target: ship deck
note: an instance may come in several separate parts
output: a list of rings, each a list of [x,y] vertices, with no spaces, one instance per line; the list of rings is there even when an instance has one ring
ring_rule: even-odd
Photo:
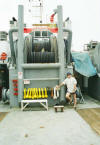
[[[91,127],[88,122],[83,119],[78,112],[81,108],[83,110],[85,109],[98,108],[99,110],[100,106],[100,102],[91,98],[87,96],[85,98],[85,103],[83,104],[78,104],[77,106],[77,110],[74,110],[72,106],[65,105],[64,112],[59,112],[55,113],[53,106],[49,108],[49,111],[46,111],[42,108],[30,108],[29,107],[27,111],[21,111],[20,108],[10,108],[9,105],[4,105],[0,102],[0,112],[8,112],[3,118],[0,122],[0,144],[3,145],[10,145],[8,144],[15,145],[63,145],[67,145],[65,144],[72,145],[100,145],[100,135],[92,128]]]

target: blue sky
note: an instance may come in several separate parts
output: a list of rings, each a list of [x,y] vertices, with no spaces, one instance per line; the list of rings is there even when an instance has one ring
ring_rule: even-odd
[[[63,14],[64,20],[66,17],[70,17],[72,22],[73,38],[73,43],[72,48],[75,50],[81,50],[83,49],[83,45],[91,40],[95,40],[100,41],[100,0],[44,0],[44,13],[45,13],[47,17],[52,13],[53,9],[55,9],[57,5],[58,4],[62,4],[63,8]],[[20,3],[24,3],[25,7],[25,20],[27,23],[29,16],[28,18],[27,10],[28,0],[0,0],[0,30],[9,30],[9,21],[13,16],[17,17],[18,5]]]

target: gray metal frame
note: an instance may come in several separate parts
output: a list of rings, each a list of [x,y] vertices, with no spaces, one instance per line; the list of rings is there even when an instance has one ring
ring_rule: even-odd
[[[35,88],[54,87],[58,84],[62,82],[65,78],[65,74],[68,69],[64,64],[65,64],[65,57],[64,53],[65,47],[63,36],[63,19],[62,6],[58,5],[56,10],[58,23],[58,34],[57,38],[58,48],[58,53],[59,61],[58,63],[36,64],[30,64],[24,63],[24,30],[24,10],[23,5],[19,5],[18,8],[18,30],[17,29],[11,30],[9,32],[10,43],[12,58],[13,56],[13,62],[18,66],[14,67],[10,66],[9,70],[10,80],[9,79],[10,87],[10,106],[18,106],[21,101],[23,97],[23,93],[24,87],[27,88]],[[15,56],[13,40],[12,35],[13,32],[17,32],[18,31],[18,49],[17,58],[18,62],[15,61]],[[72,37],[72,32],[69,30],[65,29],[64,31],[66,31],[69,33],[68,42],[68,55],[67,62],[70,63],[70,52]],[[18,98],[13,95],[13,91],[12,80],[15,79],[13,78],[18,79]],[[64,87],[62,87],[60,93],[60,102],[65,102],[65,91]],[[49,105],[55,105],[58,101],[59,103],[59,99],[55,100],[51,99],[49,101]],[[28,84],[24,84],[24,80],[27,80],[31,82]],[[71,70],[72,72],[72,67]]]

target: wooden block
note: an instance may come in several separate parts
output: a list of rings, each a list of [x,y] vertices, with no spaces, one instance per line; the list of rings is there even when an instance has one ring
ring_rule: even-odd
[[[65,111],[64,110],[64,108],[61,108],[61,112]]]
[[[54,106],[55,112],[59,112],[58,111],[59,108],[61,112],[64,112],[64,106]]]

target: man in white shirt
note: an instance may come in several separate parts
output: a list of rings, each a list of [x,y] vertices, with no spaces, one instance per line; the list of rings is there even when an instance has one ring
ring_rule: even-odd
[[[75,78],[71,76],[73,75],[69,72],[67,74],[67,78],[58,86],[56,87],[59,88],[64,85],[68,86],[67,87],[67,91],[66,96],[67,100],[69,100],[70,104],[72,102],[71,95],[73,95],[74,99],[74,108],[76,108],[76,102],[77,104],[76,97],[76,88],[77,82]]]

